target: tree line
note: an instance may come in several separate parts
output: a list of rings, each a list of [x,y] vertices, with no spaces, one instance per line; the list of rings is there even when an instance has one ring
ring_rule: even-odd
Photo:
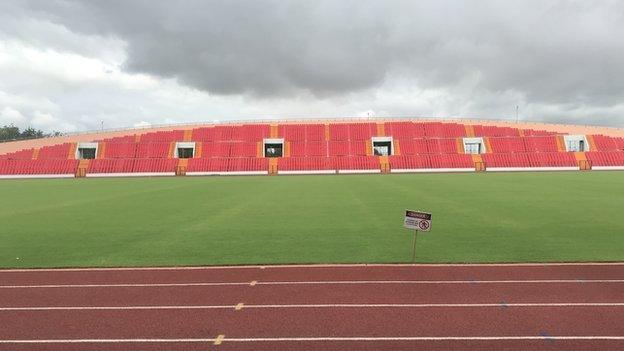
[[[0,142],[15,140],[30,139],[41,138],[51,136],[58,136],[62,134],[60,132],[46,133],[40,130],[30,127],[20,130],[20,128],[15,126],[11,124],[11,125],[0,127]]]

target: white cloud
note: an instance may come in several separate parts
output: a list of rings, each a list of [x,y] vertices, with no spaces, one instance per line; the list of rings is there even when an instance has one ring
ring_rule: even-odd
[[[151,123],[150,123],[146,121],[140,121],[136,123],[135,122],[133,126],[136,127],[147,127],[151,126]]]
[[[240,119],[396,116],[470,117],[515,119],[515,106],[520,105],[520,119],[624,126],[623,94],[617,68],[621,66],[622,46],[617,35],[621,26],[613,6],[556,3],[531,6],[492,3],[474,8],[459,1],[457,6],[467,11],[429,12],[451,6],[447,3],[393,3],[377,12],[375,2],[365,3],[347,17],[356,19],[362,16],[370,21],[346,21],[338,11],[354,5],[326,3],[289,8],[302,23],[291,24],[283,15],[291,12],[270,11],[274,3],[253,6],[260,11],[253,21],[258,32],[237,24],[205,21],[200,10],[189,17],[183,6],[168,14],[169,3],[158,3],[141,17],[116,17],[120,12],[110,11],[111,3],[63,3],[82,12],[55,13],[55,3],[35,2],[36,12],[16,1],[3,12],[0,4],[0,122],[45,129],[66,131],[99,129],[102,120],[106,128],[174,123]],[[240,16],[233,4],[222,16]],[[224,65],[219,69],[205,63],[216,59]],[[129,5],[130,10],[143,10],[137,2]],[[326,27],[309,19],[325,18]],[[248,93],[266,88],[267,94]],[[299,86],[286,93],[279,93],[294,85]],[[417,18],[409,14],[417,6]],[[392,24],[382,15],[392,15]],[[235,47],[247,43],[249,47]]]
[[[26,119],[24,117],[19,111],[8,106],[7,106],[0,110],[0,125],[11,125],[9,124],[18,125]]]

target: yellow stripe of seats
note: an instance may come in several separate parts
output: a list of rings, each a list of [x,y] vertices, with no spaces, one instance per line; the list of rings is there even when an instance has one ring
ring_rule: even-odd
[[[558,135],[557,137],[556,135],[557,150],[560,152],[564,152],[566,151],[564,138],[562,135]]]
[[[188,130],[184,130],[184,132],[183,141],[187,142],[192,140],[192,138],[193,130],[191,129],[186,129]]]
[[[467,125],[464,125],[467,138],[468,137],[473,137],[475,136],[474,127],[473,125],[465,124]]]
[[[196,142],[195,145],[195,149],[194,158],[200,158],[202,157],[203,149],[203,143],[201,142]]]
[[[74,159],[76,158],[76,154],[77,143],[71,143],[70,146],[67,157],[69,159]]]
[[[463,139],[461,138],[457,138],[456,141],[456,149],[458,154],[464,154],[465,152],[463,143]]]
[[[277,138],[278,136],[278,125],[276,124],[271,124],[270,127],[270,138]]]
[[[383,123],[377,123],[376,127],[377,129],[377,136],[385,136],[385,124]]]

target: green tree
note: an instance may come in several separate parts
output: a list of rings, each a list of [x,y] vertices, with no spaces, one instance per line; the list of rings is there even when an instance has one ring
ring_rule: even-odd
[[[22,131],[17,127],[11,124],[11,125],[0,127],[0,142],[5,141],[24,139],[43,138],[41,137],[47,136],[42,132],[44,131],[29,127]],[[55,135],[61,133],[55,132]]]
[[[11,140],[17,139],[21,136],[19,128],[11,124],[11,125],[6,126],[6,125],[0,128],[0,141]]]
[[[35,129],[31,127],[28,127],[28,128],[22,131],[20,136],[25,139],[32,138],[40,138],[44,136],[44,133],[40,130]]]

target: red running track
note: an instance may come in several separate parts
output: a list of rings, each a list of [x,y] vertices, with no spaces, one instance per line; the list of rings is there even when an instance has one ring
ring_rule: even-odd
[[[395,265],[271,266],[146,269],[22,270],[0,271],[0,350],[381,350],[449,350],[593,350],[624,349],[624,263],[608,264],[460,265]]]

